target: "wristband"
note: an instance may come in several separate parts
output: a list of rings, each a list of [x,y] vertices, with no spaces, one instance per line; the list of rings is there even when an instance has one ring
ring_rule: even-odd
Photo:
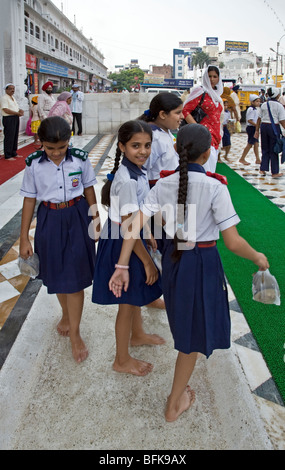
[[[129,266],[126,266],[115,264],[115,268],[118,269],[123,269],[128,270],[129,268]]]

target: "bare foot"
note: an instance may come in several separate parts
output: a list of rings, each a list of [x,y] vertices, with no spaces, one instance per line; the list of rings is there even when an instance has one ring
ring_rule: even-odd
[[[266,172],[262,171],[259,171],[260,175],[265,176],[266,176]]]
[[[165,344],[166,341],[163,338],[156,334],[147,334],[145,333],[138,337],[132,337],[130,341],[131,346],[151,345],[158,345]]]
[[[278,178],[283,176],[283,173],[279,173],[277,174],[272,174],[273,179],[274,178]]]
[[[261,164],[261,161],[260,160],[256,160],[255,164]]]
[[[80,336],[75,340],[71,340],[72,353],[73,357],[77,363],[80,363],[87,359],[88,355],[88,351],[81,337]]]
[[[173,422],[177,420],[177,419],[183,412],[188,410],[193,404],[195,400],[195,392],[191,389],[189,385],[188,385],[182,395],[179,401],[176,406],[171,407],[169,404],[169,397],[168,399],[165,412],[165,418],[167,422]]]
[[[240,158],[239,163],[246,165],[250,165],[250,163],[244,160],[241,160]]]
[[[119,363],[116,358],[113,365],[113,370],[117,372],[131,374],[138,376],[145,376],[153,370],[153,365],[147,362],[135,359],[130,356],[128,360],[122,364],[119,364]]]
[[[69,321],[62,318],[60,322],[59,322],[57,326],[57,330],[60,335],[65,337],[69,336]]]
[[[164,309],[165,309],[165,303],[163,299],[158,299],[154,301],[147,305],[147,307],[151,308]]]

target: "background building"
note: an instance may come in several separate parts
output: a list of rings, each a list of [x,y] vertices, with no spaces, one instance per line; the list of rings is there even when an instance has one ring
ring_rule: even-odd
[[[16,98],[24,109],[25,92],[39,93],[43,84],[48,80],[54,82],[55,92],[71,86],[74,81],[78,82],[83,92],[96,91],[102,91],[109,82],[107,78],[107,68],[104,64],[104,55],[92,43],[92,38],[88,39],[77,29],[76,24],[71,22],[50,0],[1,0],[0,31],[0,58],[1,64],[0,85],[3,90],[6,83],[13,82],[16,86]]]

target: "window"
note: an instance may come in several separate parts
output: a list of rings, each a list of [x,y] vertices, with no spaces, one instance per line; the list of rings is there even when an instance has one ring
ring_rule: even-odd
[[[55,39],[55,48],[58,49],[59,49],[59,43],[58,39]]]
[[[46,42],[46,33],[44,30],[42,33],[42,41],[45,42]]]
[[[28,21],[25,17],[25,32],[28,33]]]
[[[31,21],[30,24],[30,35],[34,35],[34,25]]]
[[[35,28],[35,35],[37,39],[40,39],[40,29],[37,25]]]

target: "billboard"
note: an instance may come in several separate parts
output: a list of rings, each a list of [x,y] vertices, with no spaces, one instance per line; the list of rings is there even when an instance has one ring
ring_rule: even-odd
[[[188,42],[179,42],[179,46],[180,48],[184,48],[188,49],[191,48],[195,48],[199,47],[199,41],[192,41]]]
[[[218,37],[207,37],[206,40],[206,44],[207,46],[211,46],[218,45]]]
[[[244,52],[248,52],[249,50],[249,42],[233,41],[225,41],[225,51],[231,51]]]

